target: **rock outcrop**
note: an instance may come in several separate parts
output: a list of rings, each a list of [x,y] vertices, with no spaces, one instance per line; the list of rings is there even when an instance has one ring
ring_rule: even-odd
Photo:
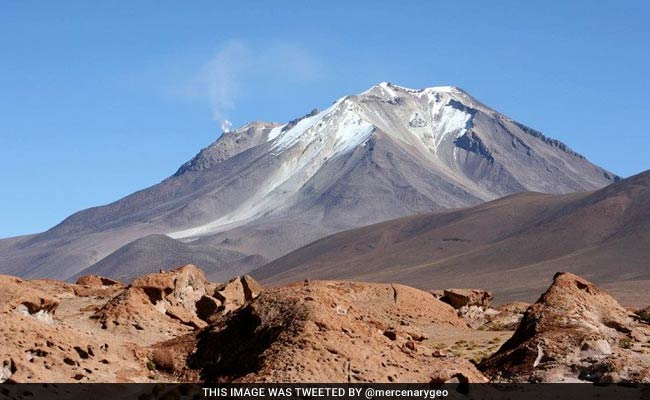
[[[463,307],[477,306],[478,307],[487,308],[491,306],[493,298],[493,294],[488,291],[481,289],[445,289],[440,300],[449,304],[456,309],[459,309]]]
[[[36,287],[29,281],[25,281],[19,278],[10,276],[0,275],[0,286],[2,289],[0,292],[0,311],[4,313],[9,313],[14,312],[34,319],[43,322],[52,323],[54,314],[59,304],[59,300],[50,294]]]
[[[238,277],[222,285],[215,285],[207,281],[204,272],[191,264],[176,269],[148,275],[135,279],[129,286],[114,297],[94,315],[104,329],[113,330],[117,329],[131,331],[136,335],[140,331],[147,335],[156,330],[175,331],[179,334],[186,333],[190,330],[203,328],[225,314],[239,308],[257,296],[263,290],[262,286],[248,276]]]
[[[128,287],[95,313],[94,318],[100,322],[103,329],[115,329],[139,331],[149,331],[162,328],[167,330],[174,329],[181,333],[187,329],[179,327],[177,323],[192,329],[199,329],[208,325],[197,316],[197,303],[206,293],[207,280],[203,272],[198,268],[192,265],[187,265],[171,271],[147,275],[134,280]]]
[[[218,311],[225,313],[232,311],[241,307],[247,302],[252,300],[255,298],[262,292],[263,288],[258,282],[248,275],[244,275],[233,279],[226,283],[215,288],[213,295],[213,297],[217,299],[219,303]]]
[[[83,297],[112,297],[121,292],[125,287],[122,283],[112,279],[95,275],[86,275],[79,278],[73,288],[75,295]]]
[[[563,382],[586,381],[601,383],[618,382],[650,382],[650,358],[648,354],[648,341],[650,337],[650,328],[637,320],[613,298],[592,283],[570,273],[557,273],[550,287],[535,304],[528,308],[515,334],[491,357],[481,364],[481,369],[495,380],[522,382]]]
[[[437,300],[426,292],[400,285],[318,281],[267,289],[254,300],[198,335],[196,349],[189,361],[190,367],[201,373],[201,379],[212,382],[443,382],[454,378],[482,383],[485,379],[468,360],[442,356],[427,344],[428,337],[439,330],[452,329],[463,331],[468,329],[451,307]]]
[[[174,381],[173,372],[192,346],[175,353],[162,343],[180,338],[189,337],[209,324],[205,321],[227,316],[225,311],[234,311],[259,295],[263,288],[249,276],[237,278],[225,285],[218,285],[207,281],[204,272],[191,264],[170,271],[142,276],[126,287],[119,282],[98,276],[84,276],[75,285],[51,280],[26,281],[15,277],[0,275],[0,382],[131,382]],[[214,304],[211,309],[206,304]]]
[[[473,329],[500,330],[514,330],[521,319],[522,313],[519,314],[508,311],[491,308],[492,304],[493,296],[491,292],[481,289],[445,289],[443,290],[434,290],[430,291],[433,297],[452,306],[456,310],[458,315]]]
[[[77,280],[76,284],[84,286],[94,287],[115,286],[123,286],[122,283],[115,280],[109,278],[96,275],[84,275]]]
[[[511,303],[508,303],[495,308],[490,308],[484,313],[485,319],[483,324],[478,329],[498,331],[514,331],[519,325],[526,311],[530,304],[522,302],[515,302]]]

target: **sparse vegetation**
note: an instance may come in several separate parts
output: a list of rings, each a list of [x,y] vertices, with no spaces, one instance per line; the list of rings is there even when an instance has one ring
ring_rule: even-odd
[[[453,349],[453,347],[450,351],[451,354],[456,357],[461,357],[465,354],[464,353],[462,350],[458,349]]]
[[[507,327],[507,326],[501,323],[493,321],[486,325],[485,326],[484,330],[495,331],[506,331],[511,329]]]
[[[636,313],[635,314],[643,321],[647,323],[650,323],[650,307],[646,307],[646,308],[636,311]]]
[[[625,337],[619,340],[619,346],[624,349],[629,349],[631,348],[633,344],[632,340],[628,337]]]

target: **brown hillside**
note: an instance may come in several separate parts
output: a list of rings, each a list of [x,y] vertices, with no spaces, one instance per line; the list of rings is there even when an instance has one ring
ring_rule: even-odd
[[[650,283],[650,172],[645,172],[597,191],[564,195],[526,193],[507,197],[472,208],[411,216],[336,234],[310,244],[255,271],[253,276],[265,283],[284,283],[301,279],[350,279],[367,281],[398,282],[425,289],[452,287],[482,287],[495,293],[497,301],[522,300],[533,301],[545,286],[547,277],[558,270],[567,270],[584,276],[609,290],[626,305],[642,305],[650,303],[650,293],[642,289]]]

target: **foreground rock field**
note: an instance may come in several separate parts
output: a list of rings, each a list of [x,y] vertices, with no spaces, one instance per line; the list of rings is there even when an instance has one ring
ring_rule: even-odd
[[[616,300],[588,281],[568,273],[557,273],[549,289],[534,304],[518,303],[492,305],[492,294],[480,289],[437,289],[427,292],[402,285],[335,281],[306,281],[282,286],[264,288],[247,275],[222,284],[209,282],[199,268],[189,265],[174,270],[142,276],[128,285],[98,276],[84,276],[75,284],[49,280],[25,280],[0,274],[0,382],[458,382],[575,382],[650,382],[650,328],[645,310],[625,310]]]

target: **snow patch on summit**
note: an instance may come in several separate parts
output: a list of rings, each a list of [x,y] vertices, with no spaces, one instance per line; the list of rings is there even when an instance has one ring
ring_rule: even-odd
[[[287,127],[283,127],[274,139],[275,141],[274,145],[271,149],[281,151],[289,148],[299,141],[303,134],[317,123],[322,120],[325,115],[332,111],[328,109],[314,116],[305,118],[301,120],[293,127],[287,130],[281,131]]]
[[[349,151],[362,143],[374,130],[374,125],[361,118],[359,107],[346,97],[340,99],[327,109],[315,115],[304,118],[287,130],[287,125],[275,128],[269,133],[268,140],[274,142],[271,150],[275,153],[279,153],[289,149],[298,144],[302,145],[306,152],[307,147],[314,145],[320,150],[330,149],[325,156],[329,158],[337,154]]]
[[[358,116],[353,114],[347,114],[345,118],[341,122],[340,127],[336,132],[334,150],[335,153],[344,153],[352,150],[363,142],[371,135],[375,128],[375,126],[362,119]]]

